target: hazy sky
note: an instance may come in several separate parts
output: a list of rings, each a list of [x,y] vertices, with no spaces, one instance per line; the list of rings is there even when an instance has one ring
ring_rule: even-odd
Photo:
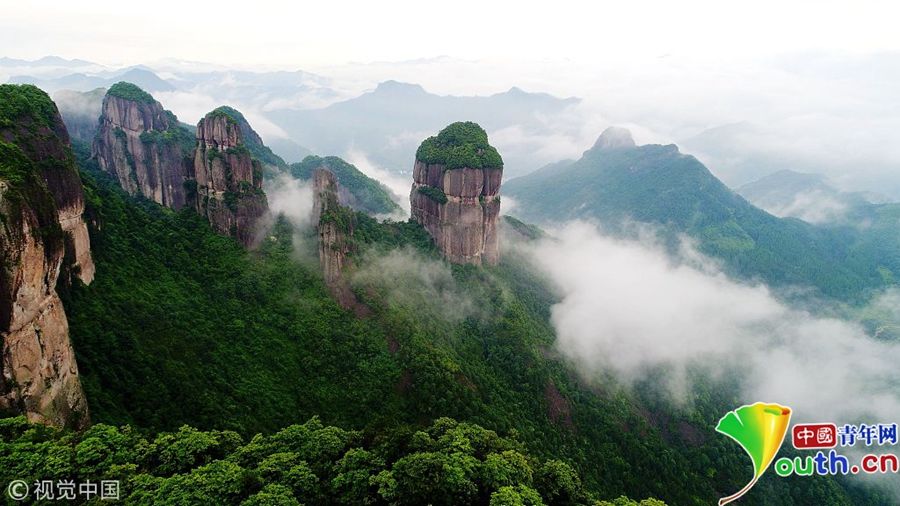
[[[49,54],[89,59],[107,64],[131,64],[169,57],[234,65],[276,65],[290,68],[385,60],[402,60],[444,55],[460,58],[533,60],[565,58],[580,62],[674,55],[697,57],[738,57],[810,50],[834,50],[845,52],[900,50],[900,38],[896,34],[897,5],[893,2],[859,1],[762,1],[737,3],[714,0],[585,2],[568,0],[541,2],[463,0],[435,3],[418,0],[378,1],[277,2],[270,0],[237,3],[174,1],[139,2],[115,1],[6,1],[0,21],[0,46],[7,57],[34,58]]]
[[[85,59],[115,68],[144,63],[168,79],[174,72],[207,68],[193,62],[207,62],[229,68],[307,70],[329,78],[328,86],[344,97],[355,96],[387,78],[416,83],[437,94],[488,95],[514,87],[585,99],[565,117],[551,118],[553,135],[530,136],[513,128],[491,133],[503,148],[536,145],[549,161],[580,156],[606,126],[616,124],[632,128],[639,143],[674,141],[706,163],[716,175],[734,187],[780,169],[824,173],[843,189],[874,191],[900,201],[900,107],[900,40],[895,27],[900,11],[898,2],[761,1],[742,3],[704,0],[595,2],[560,0],[550,3],[467,0],[435,2],[411,1],[371,1],[199,3],[187,1],[119,2],[7,1],[0,12],[0,56],[33,59],[48,55]],[[186,121],[192,122],[222,100],[213,90],[183,89],[157,97]],[[228,102],[244,111],[267,140],[283,134],[266,122],[265,112],[275,106]],[[704,141],[695,137],[710,129],[737,124],[746,126]],[[17,74],[34,74],[34,69],[6,69],[0,81]]]

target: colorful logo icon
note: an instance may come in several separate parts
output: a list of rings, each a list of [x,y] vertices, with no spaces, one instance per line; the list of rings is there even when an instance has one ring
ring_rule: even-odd
[[[716,427],[716,431],[728,436],[739,444],[750,457],[754,468],[753,479],[737,493],[719,500],[719,506],[723,506],[740,498],[750,490],[770,465],[779,451],[788,429],[791,413],[791,408],[777,404],[757,402],[751,405],[746,405],[728,413],[720,419]]]
[[[837,444],[837,426],[832,423],[822,423],[818,424],[797,424],[792,429],[792,444],[797,449],[821,449],[834,448]]]

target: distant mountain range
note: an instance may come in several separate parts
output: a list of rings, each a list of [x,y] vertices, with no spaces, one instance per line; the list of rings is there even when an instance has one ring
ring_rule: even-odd
[[[841,187],[872,190],[896,199],[900,192],[900,187],[894,178],[885,176],[896,172],[896,163],[877,157],[860,158],[868,152],[874,156],[873,150],[883,151],[875,141],[861,131],[845,132],[846,139],[832,140],[833,144],[826,144],[827,137],[820,133],[800,131],[793,137],[776,128],[744,121],[710,127],[695,135],[678,140],[678,144],[685,150],[692,153],[712,170],[715,175],[731,187],[736,188],[746,185],[765,175],[775,174],[786,170],[790,172],[816,174],[830,174],[836,178]],[[847,167],[847,159],[859,158],[851,167]],[[850,156],[851,151],[858,152]]]
[[[870,226],[816,226],[797,219],[776,217],[751,204],[720,181],[695,157],[681,153],[676,145],[636,145],[618,129],[608,129],[578,161],[557,163],[504,184],[503,193],[513,198],[517,206],[514,213],[528,220],[545,223],[576,219],[594,219],[613,229],[628,220],[659,225],[671,239],[686,233],[697,241],[701,252],[723,260],[729,273],[745,278],[759,278],[774,286],[813,286],[819,295],[844,298],[862,296],[870,290],[892,283],[900,273],[900,259],[895,255],[900,249],[900,220],[891,222],[894,206],[865,207]]]
[[[176,87],[164,80],[151,71],[139,68],[133,68],[123,72],[106,75],[90,75],[82,73],[76,73],[54,78],[44,78],[25,75],[14,76],[10,77],[9,82],[15,84],[33,84],[50,93],[61,90],[86,91],[98,88],[107,88],[116,82],[123,81],[135,84],[142,88],[151,92],[175,91]]]
[[[576,98],[559,98],[543,93],[530,93],[517,88],[487,96],[447,96],[430,93],[417,84],[386,81],[364,94],[339,89],[330,79],[304,71],[253,72],[175,64],[141,65],[120,69],[113,69],[81,60],[66,60],[51,57],[31,62],[11,59],[0,60],[0,78],[5,75],[10,83],[32,83],[53,95],[63,90],[85,92],[108,87],[119,81],[130,82],[151,93],[173,92],[179,100],[168,101],[176,114],[192,122],[208,108],[223,104],[233,104],[252,117],[268,145],[288,162],[298,162],[311,153],[342,156],[361,151],[374,163],[394,172],[409,172],[413,168],[411,154],[424,138],[448,124],[457,121],[476,121],[486,128],[504,155],[508,175],[524,174],[554,160],[534,139],[551,138],[560,128],[550,126],[553,120],[581,102]]]
[[[802,173],[789,170],[782,170],[766,176],[758,180],[739,187],[736,191],[755,205],[777,216],[798,218],[811,223],[835,223],[846,219],[848,212],[868,205],[885,203],[888,199],[871,193],[857,192],[843,192],[834,187],[825,176],[820,174]]]
[[[543,116],[548,117],[563,113],[569,107],[580,102],[575,98],[562,99],[543,93],[529,93],[514,87],[506,92],[487,96],[460,97],[435,95],[414,84],[387,81],[378,85],[376,89],[358,97],[337,103],[321,109],[301,110],[278,109],[272,111],[267,115],[293,138],[319,152],[328,153],[344,153],[350,150],[362,150],[376,163],[394,171],[411,171],[413,163],[412,154],[423,139],[446,124],[463,120],[475,121],[480,124],[496,139],[494,133],[505,128],[519,126],[532,135],[551,134],[539,119]],[[505,149],[500,140],[497,145],[504,155],[506,170],[511,174],[524,174],[547,162],[535,154],[535,150],[515,146]]]

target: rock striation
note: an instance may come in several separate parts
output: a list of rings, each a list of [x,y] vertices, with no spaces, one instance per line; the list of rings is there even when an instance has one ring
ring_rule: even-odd
[[[264,168],[272,171],[287,170],[287,165],[266,147],[241,113],[230,107],[220,107],[206,115],[199,123],[195,134],[179,123],[176,117],[151,96],[133,84],[121,82],[112,86],[104,98],[98,132],[92,147],[92,153],[102,168],[116,177],[123,189],[132,195],[142,195],[160,204],[177,210],[186,207],[194,209],[208,220],[216,231],[235,238],[245,246],[252,246],[257,238],[260,220],[268,214],[267,200],[262,188]]]
[[[348,256],[352,250],[352,237],[355,225],[355,215],[350,208],[342,206],[339,201],[339,187],[335,175],[326,168],[317,168],[312,173],[314,200],[312,214],[312,222],[316,224],[320,264],[325,282],[340,305],[346,309],[356,309],[359,305],[344,275],[344,271],[348,264]]]
[[[101,168],[117,178],[122,188],[132,195],[141,195],[162,205],[178,210],[192,202],[191,185],[188,181],[192,180],[194,136],[188,129],[180,125],[176,117],[148,94],[133,84],[121,82],[110,87],[103,101],[98,132],[92,147],[92,154],[97,160]]]
[[[87,229],[82,218],[84,203],[83,191],[68,143],[68,136],[55,106],[46,94],[35,87],[2,85],[0,90],[0,251],[3,261],[0,271],[0,337],[3,343],[0,358],[0,411],[22,412],[32,421],[81,428],[89,422],[88,411],[69,334],[66,316],[56,288],[61,272],[70,272],[89,284],[94,272]]]
[[[413,174],[414,180],[410,196],[412,218],[427,230],[444,256],[452,263],[496,265],[499,261],[498,219],[500,208],[500,190],[503,168],[503,162],[497,150],[489,145],[486,132],[476,123],[466,122],[451,124],[434,137],[426,138],[417,151]]]
[[[268,214],[267,200],[262,188],[263,179],[262,164],[251,156],[251,152],[246,145],[240,122],[223,107],[209,113],[199,122],[197,130],[197,145],[194,155],[194,170],[196,181],[197,209],[200,214],[207,217],[212,227],[221,233],[231,235],[247,247],[254,243],[259,222]]]

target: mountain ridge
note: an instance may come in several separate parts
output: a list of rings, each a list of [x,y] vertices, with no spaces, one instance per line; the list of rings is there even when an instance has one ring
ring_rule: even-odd
[[[532,221],[542,222],[592,218],[612,228],[626,220],[655,224],[669,234],[685,233],[697,240],[701,251],[726,263],[728,273],[747,279],[759,278],[774,287],[811,286],[823,296],[860,298],[885,285],[882,269],[900,273],[900,263],[871,248],[864,230],[847,227],[817,227],[796,219],[776,217],[752,205],[720,181],[695,157],[681,153],[675,145],[644,145],[614,150],[589,148],[582,158],[571,163],[553,166],[506,182],[505,193],[515,198],[519,206],[517,213]]]

